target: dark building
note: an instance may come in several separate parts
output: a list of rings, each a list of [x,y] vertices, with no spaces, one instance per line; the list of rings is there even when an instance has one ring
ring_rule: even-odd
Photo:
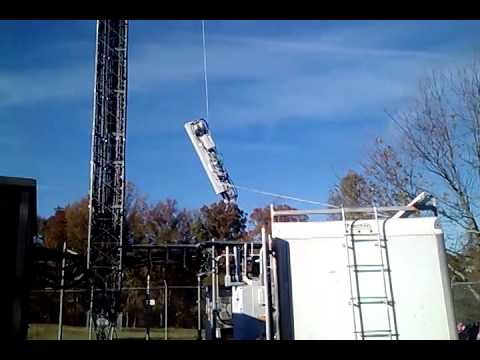
[[[2,273],[6,275],[6,290],[2,292],[7,305],[1,308],[4,313],[2,317],[7,324],[7,332],[9,339],[22,340],[26,339],[28,327],[27,310],[30,285],[32,260],[32,248],[37,232],[36,191],[36,181],[32,179],[5,177],[0,177],[0,208],[2,253],[6,256],[1,262],[4,268]]]

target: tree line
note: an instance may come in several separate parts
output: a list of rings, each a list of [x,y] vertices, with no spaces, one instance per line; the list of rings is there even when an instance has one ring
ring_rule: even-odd
[[[220,201],[192,210],[179,208],[176,200],[172,199],[161,200],[153,204],[149,203],[144,195],[140,194],[137,188],[133,183],[129,182],[127,186],[125,206],[124,231],[125,241],[129,244],[176,244],[195,243],[217,239],[240,241],[258,240],[263,226],[270,230],[270,209],[268,205],[263,208],[254,208],[250,216],[234,204],[227,204]],[[38,217],[39,235],[45,247],[60,250],[66,240],[68,248],[86,255],[88,238],[88,197],[86,196],[79,200],[68,204],[64,207],[55,209],[55,213],[47,218]],[[277,210],[295,209],[287,204],[274,205]],[[285,217],[284,221],[295,221],[297,217]]]
[[[267,230],[271,229],[270,210],[268,206],[254,209],[249,216],[236,205],[217,202],[203,206],[199,209],[180,209],[176,200],[168,199],[150,203],[145,195],[141,194],[136,185],[130,182],[126,186],[124,225],[124,242],[132,245],[145,244],[176,244],[197,243],[213,239],[243,241],[260,240],[261,229],[264,225]],[[45,247],[60,250],[66,241],[68,248],[84,255],[87,251],[88,235],[88,195],[61,208],[57,208],[51,217],[38,219],[39,225],[39,235]],[[176,289],[168,292],[168,301],[169,325],[177,327],[194,327],[196,316],[196,290]],[[156,264],[151,268],[151,287],[163,286],[163,280],[167,280],[170,285],[196,285],[196,272],[192,269],[186,269],[176,265],[165,266]],[[144,325],[144,290],[123,291],[125,307],[124,316],[124,325],[136,327]],[[36,321],[56,322],[58,315],[57,293],[43,295],[42,299],[38,298],[34,313],[42,314],[43,318],[35,317]],[[65,324],[79,325],[85,321],[88,301],[83,296],[74,295],[75,301],[64,310]],[[124,269],[123,287],[128,288],[145,287],[147,267]],[[164,311],[162,301],[158,301],[152,312],[155,318],[161,319]],[[278,204],[276,209],[295,209],[289,205]],[[296,221],[296,217],[285,217],[284,221]],[[158,290],[155,296],[159,299],[164,299]]]

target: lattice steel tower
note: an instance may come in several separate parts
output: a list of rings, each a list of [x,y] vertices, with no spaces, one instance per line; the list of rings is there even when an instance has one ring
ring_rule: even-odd
[[[125,190],[125,158],[127,91],[127,46],[128,20],[98,20],[97,24],[95,70],[95,86],[93,115],[89,203],[89,219],[87,265],[92,275],[91,301],[90,303],[91,315],[90,329],[94,328],[98,339],[110,339],[114,337],[115,329],[119,307],[120,292],[122,284],[122,247]]]

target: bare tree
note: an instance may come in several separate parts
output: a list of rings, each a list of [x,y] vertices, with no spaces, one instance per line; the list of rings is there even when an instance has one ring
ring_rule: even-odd
[[[435,194],[442,201],[441,214],[466,230],[472,230],[478,232],[478,224],[473,207],[472,197],[476,191],[475,186],[479,179],[478,174],[478,166],[471,157],[471,153],[475,151],[476,144],[472,140],[468,127],[472,124],[472,119],[466,117],[463,107],[467,102],[462,93],[455,92],[458,82],[464,80],[443,74],[433,73],[429,79],[421,85],[422,97],[418,99],[410,111],[402,113],[398,118],[393,118],[403,133],[405,142],[412,157],[420,163],[424,171],[434,179],[438,181],[438,187],[443,192]]]
[[[388,114],[399,133],[394,144],[387,144],[379,140],[367,161],[363,165],[365,177],[370,186],[375,189],[375,197],[386,204],[407,202],[421,191],[427,191],[437,199],[440,214],[444,221],[450,249],[459,250],[463,257],[461,261],[455,261],[450,264],[453,276],[462,281],[480,279],[478,261],[480,252],[479,229],[480,137],[480,58],[476,57],[472,62],[454,70],[434,71],[420,84],[417,96],[403,111]]]
[[[386,144],[382,139],[376,138],[375,147],[367,159],[363,164],[363,172],[370,191],[370,195],[377,204],[384,206],[392,206],[406,204],[428,186],[425,181],[415,162],[408,152],[402,151],[403,142],[395,149],[392,145]]]

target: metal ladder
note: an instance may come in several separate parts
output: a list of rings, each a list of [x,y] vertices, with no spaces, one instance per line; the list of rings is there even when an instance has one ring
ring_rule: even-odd
[[[367,234],[354,234],[353,227],[354,221],[349,225],[346,220],[345,211],[342,211],[342,215],[345,232],[345,243],[347,248],[348,270],[350,281],[350,286],[351,296],[350,303],[352,306],[355,340],[359,337],[363,340],[371,338],[398,339],[398,333],[392,284],[387,245],[385,234],[381,231],[377,208],[373,208],[375,218],[376,232],[371,232]],[[366,280],[360,278],[367,273],[381,273],[381,293],[374,296],[362,296],[363,290],[361,284]],[[360,242],[375,242],[374,246],[378,247],[378,257],[374,264],[358,264],[359,251],[358,248]],[[366,327],[366,311],[368,306],[370,310],[375,306],[382,306],[385,308],[384,317],[385,328],[379,329],[374,329]]]

